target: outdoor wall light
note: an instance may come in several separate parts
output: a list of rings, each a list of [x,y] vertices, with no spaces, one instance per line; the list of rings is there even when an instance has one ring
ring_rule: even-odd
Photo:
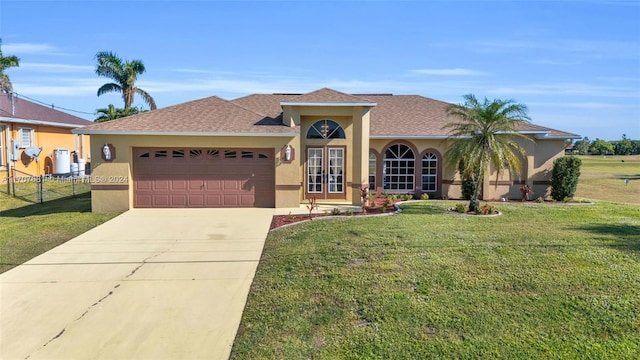
[[[287,161],[291,161],[292,153],[292,148],[290,144],[286,146],[285,153],[285,160]]]
[[[105,143],[103,147],[102,148],[102,156],[103,160],[107,161],[111,161],[116,158],[115,157],[115,149],[113,145],[111,144]]]

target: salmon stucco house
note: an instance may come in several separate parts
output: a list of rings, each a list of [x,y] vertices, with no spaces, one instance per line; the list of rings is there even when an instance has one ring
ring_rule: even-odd
[[[229,101],[214,96],[79,129],[73,132],[92,136],[92,203],[94,212],[154,207],[296,207],[314,197],[320,203],[361,204],[361,186],[376,192],[427,194],[432,198],[461,196],[460,182],[455,169],[447,169],[443,164],[443,156],[449,144],[443,126],[454,119],[447,116],[448,103],[414,95],[371,94],[352,95],[325,88],[305,94],[255,94]],[[518,130],[533,140],[520,142],[527,152],[521,171],[512,178],[507,174],[498,180],[488,175],[484,182],[483,198],[519,197],[521,184],[528,184],[538,195],[547,193],[553,159],[563,155],[566,139],[575,139],[577,135],[532,124],[525,124]]]
[[[2,93],[0,97],[0,179],[6,183],[8,176],[37,176],[55,174],[54,150],[64,150],[68,158],[73,152],[77,158],[88,161],[90,148],[89,137],[81,134],[73,134],[70,130],[93,124],[92,122],[46,106],[41,105],[25,99]],[[39,156],[29,156],[27,149],[38,148]],[[9,168],[16,169],[15,174],[9,175]],[[63,173],[69,173],[71,169],[67,168]]]

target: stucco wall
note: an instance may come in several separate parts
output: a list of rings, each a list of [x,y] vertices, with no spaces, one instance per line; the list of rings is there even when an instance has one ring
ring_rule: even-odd
[[[421,163],[423,155],[428,152],[435,153],[437,157],[438,171],[438,179],[435,192],[428,192],[429,196],[433,198],[439,198],[450,191],[451,185],[446,180],[452,179],[455,173],[448,169],[444,161],[444,152],[446,148],[446,142],[439,139],[412,139],[408,140],[402,139],[398,140],[394,139],[371,139],[369,142],[369,147],[376,155],[376,192],[380,193],[384,191],[383,186],[383,165],[384,153],[389,146],[396,144],[403,144],[409,146],[414,153],[416,161],[416,168],[414,181],[415,185],[414,193],[422,193],[421,184]]]
[[[290,136],[282,137],[242,137],[170,136],[135,136],[113,135],[92,135],[93,170],[91,178],[92,182],[92,203],[93,211],[127,210],[133,207],[132,148],[137,147],[195,147],[214,148],[218,147],[239,148],[267,148],[274,149],[275,155],[274,161],[275,171],[276,207],[297,207],[300,203],[300,149],[299,138]],[[109,163],[101,158],[103,144],[111,144],[115,150],[115,159]],[[291,162],[284,162],[280,155],[287,144],[291,144],[294,149],[295,155]]]
[[[515,141],[525,150],[526,154],[521,160],[521,167],[519,171],[511,172],[507,169],[496,179],[497,173],[491,169],[487,172],[483,185],[483,192],[482,197],[489,200],[502,198],[521,199],[521,186],[526,184],[534,190],[534,195],[529,198],[549,195],[549,183],[554,160],[558,157],[563,156],[565,144],[564,140],[540,140],[531,136],[528,140],[519,138]],[[401,143],[407,145],[414,151],[416,158],[416,169],[415,184],[418,192],[421,184],[420,173],[421,164],[419,162],[423,154],[427,151],[435,151],[438,155],[439,166],[438,171],[438,190],[429,196],[457,199],[462,197],[460,177],[456,168],[448,166],[444,158],[448,144],[448,140],[403,139],[399,140],[389,139],[371,139],[370,148],[377,156],[376,173],[377,188],[376,192],[382,192],[382,167],[384,152],[390,145]]]
[[[24,154],[24,147],[20,148],[18,161],[10,163],[18,170],[17,176],[26,176],[26,174],[35,176],[51,174],[54,172],[54,158],[53,153],[54,149],[67,149],[70,153],[76,151],[80,158],[84,159],[86,163],[90,161],[90,137],[86,135],[78,135],[72,134],[70,128],[64,128],[41,125],[13,124],[1,124],[0,128],[1,132],[2,154],[1,168],[5,170],[11,151],[10,147],[12,139],[18,141],[20,128],[34,129],[33,146],[42,147],[38,161]],[[1,171],[0,178],[6,178],[6,171]],[[8,125],[8,131],[6,126],[3,125]]]

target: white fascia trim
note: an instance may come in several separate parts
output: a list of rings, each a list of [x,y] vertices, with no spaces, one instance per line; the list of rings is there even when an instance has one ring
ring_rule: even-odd
[[[373,102],[280,102],[280,106],[325,106],[323,107],[332,106],[350,107],[357,106],[370,107],[377,106],[377,103]]]
[[[162,136],[216,136],[239,137],[298,137],[300,133],[239,133],[217,132],[164,132],[142,131],[124,131],[120,132],[116,131],[81,129],[75,129],[70,132],[75,134],[96,135],[139,135]]]
[[[449,136],[443,135],[372,135],[368,138],[373,139],[445,139],[449,138]]]
[[[81,128],[87,125],[70,124],[66,123],[60,123],[47,121],[37,120],[22,119],[5,117],[0,117],[0,121],[14,123],[22,124],[37,125],[41,125],[58,127],[69,128]]]
[[[558,135],[554,136],[546,135],[540,135],[536,136],[536,139],[541,139],[543,140],[548,139],[552,140],[565,139],[582,139],[582,137],[578,135],[568,136],[564,136]]]

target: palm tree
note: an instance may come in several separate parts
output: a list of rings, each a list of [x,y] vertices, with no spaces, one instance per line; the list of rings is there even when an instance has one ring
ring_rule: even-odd
[[[491,101],[485,98],[481,104],[473,94],[464,95],[465,103],[448,107],[448,114],[458,119],[448,124],[443,128],[449,130],[449,139],[452,143],[445,155],[448,165],[454,168],[461,162],[461,176],[471,179],[476,183],[469,205],[469,210],[474,212],[478,204],[479,194],[486,170],[491,166],[497,171],[497,179],[507,167],[512,173],[520,170],[520,158],[525,155],[525,150],[513,140],[517,137],[531,140],[516,131],[518,125],[530,120],[527,114],[528,109],[525,105],[517,103],[513,100],[505,100],[495,99]]]
[[[145,111],[135,107],[131,107],[127,109],[120,108],[116,108],[113,104],[109,104],[107,108],[96,109],[96,112],[99,116],[94,121],[98,123],[100,122],[104,122],[124,117],[136,114]]]
[[[98,89],[97,94],[99,96],[106,93],[115,92],[121,93],[124,101],[124,108],[129,109],[132,105],[135,94],[139,94],[149,106],[151,110],[157,109],[154,99],[145,91],[135,86],[138,75],[143,74],[146,70],[144,65],[141,60],[124,61],[112,52],[103,51],[96,54],[97,65],[95,71],[97,75],[106,77],[113,80],[114,82],[104,84]]]
[[[10,67],[18,67],[20,59],[15,56],[3,56],[1,48],[1,38],[0,40],[0,92],[7,93],[11,93],[13,90],[11,82],[8,75],[3,72]]]

